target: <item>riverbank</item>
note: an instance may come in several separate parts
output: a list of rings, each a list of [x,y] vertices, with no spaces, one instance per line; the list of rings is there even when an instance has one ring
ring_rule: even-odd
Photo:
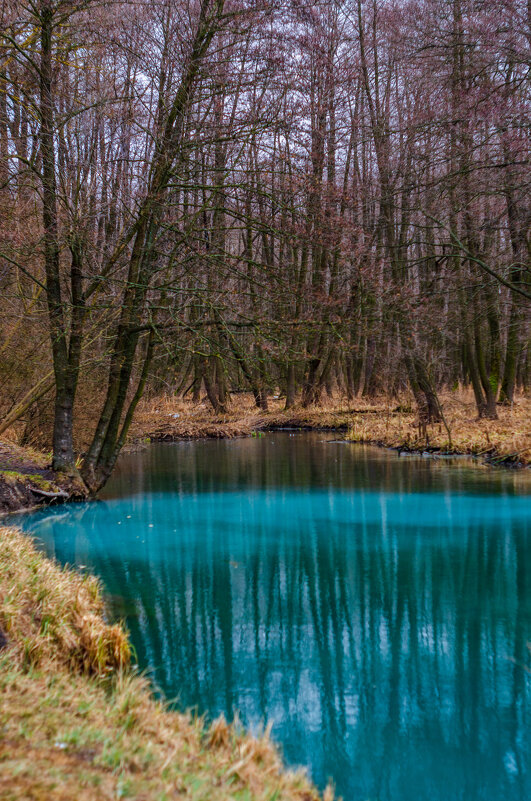
[[[82,484],[66,476],[55,473],[50,466],[51,456],[29,448],[23,448],[9,441],[0,441],[0,514],[30,509],[40,505],[82,499],[86,497],[86,491]]]
[[[446,393],[441,398],[445,422],[429,425],[426,434],[419,432],[416,414],[410,409],[383,409],[379,415],[369,417],[363,414],[353,414],[347,437],[349,441],[383,446],[405,452],[439,455],[469,455],[478,458],[486,464],[516,468],[525,468],[531,466],[531,399],[522,397],[512,406],[498,405],[498,420],[478,419],[473,399],[469,396]]]
[[[269,398],[269,411],[256,410],[251,393],[234,394],[228,414],[216,416],[208,403],[194,404],[190,401],[167,396],[141,401],[135,416],[126,448],[136,448],[150,441],[173,441],[185,439],[226,438],[258,436],[268,431],[288,429],[335,431],[348,441],[390,448],[403,452],[439,455],[471,455],[490,465],[523,468],[531,466],[531,398],[520,396],[512,406],[498,405],[498,420],[478,419],[472,394],[465,392],[447,392],[440,395],[446,423],[429,424],[426,433],[419,431],[417,417],[410,399],[392,400],[385,398],[352,400],[338,399],[321,406],[305,409],[299,406],[285,412],[283,398]],[[53,473],[49,467],[50,456],[0,440],[0,514],[34,507],[39,505],[85,498],[86,494],[83,488],[70,479]]]
[[[247,436],[270,430],[292,429],[348,431],[354,407],[340,402],[324,406],[305,409],[299,407],[284,411],[284,399],[274,398],[268,400],[269,411],[257,410],[251,393],[234,394],[228,413],[216,416],[207,402],[197,404],[171,396],[163,396],[142,402],[139,406],[131,428],[130,439],[138,442],[145,438],[154,441],[171,441],[181,439],[228,438]],[[378,413],[379,406],[362,404],[360,411]]]
[[[169,710],[153,698],[147,681],[130,670],[130,650],[126,633],[120,625],[108,625],[98,580],[58,566],[36,550],[30,539],[14,528],[0,528],[0,800],[14,799],[99,801],[126,797],[146,801],[179,797],[199,801],[272,801],[317,801],[319,795],[302,773],[285,770],[276,749],[266,736],[256,740],[219,719],[207,727],[203,720]],[[330,801],[334,794],[328,789],[323,798]]]
[[[251,394],[235,395],[228,414],[216,416],[207,404],[195,404],[168,396],[151,399],[140,404],[131,432],[132,442],[211,438],[228,438],[257,435],[271,430],[298,429],[339,431],[348,441],[391,448],[405,452],[476,456],[489,464],[522,468],[531,465],[531,399],[521,396],[513,406],[498,406],[498,420],[478,420],[473,397],[467,392],[453,393],[447,392],[440,396],[446,422],[428,425],[426,433],[419,431],[417,416],[410,400],[406,398],[399,402],[384,398],[348,402],[343,399],[323,406],[306,409],[298,406],[287,412],[283,410],[283,398],[270,399],[268,412],[256,411]]]

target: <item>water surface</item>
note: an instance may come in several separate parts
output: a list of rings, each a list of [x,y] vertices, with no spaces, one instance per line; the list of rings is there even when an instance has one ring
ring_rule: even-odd
[[[35,533],[60,561],[87,567],[103,578],[114,614],[127,619],[140,666],[149,670],[159,690],[181,706],[231,718],[236,710],[245,724],[253,729],[270,720],[288,763],[306,766],[321,788],[331,776],[345,801],[375,799],[384,801],[443,800],[527,801],[531,796],[531,672],[527,642],[531,640],[531,483],[522,475],[471,466],[470,462],[401,457],[381,450],[328,442],[330,435],[276,433],[257,439],[155,445],[122,458],[102,501],[43,511],[21,518],[25,528]]]

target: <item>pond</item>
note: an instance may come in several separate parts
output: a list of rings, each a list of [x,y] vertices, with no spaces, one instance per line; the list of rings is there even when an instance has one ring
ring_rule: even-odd
[[[531,798],[531,571],[531,477],[472,465],[469,460],[435,460],[336,442],[330,434],[277,432],[250,439],[159,444],[122,457],[101,501],[45,510],[19,518],[19,522],[42,541],[47,552],[61,561],[94,571],[104,581],[113,614],[126,620],[141,668],[148,670],[158,690],[181,707],[192,707],[211,716],[237,714],[252,731],[269,722],[288,764],[305,766],[320,788],[331,778],[344,801],[407,801],[411,799],[513,801]]]

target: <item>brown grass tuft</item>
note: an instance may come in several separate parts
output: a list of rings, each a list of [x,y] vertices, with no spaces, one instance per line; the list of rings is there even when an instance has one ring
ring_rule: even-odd
[[[221,715],[213,721],[208,731],[207,740],[208,746],[214,748],[226,747],[229,746],[232,740],[232,732],[223,715]]]
[[[44,662],[61,663],[77,671],[102,675],[127,666],[130,659],[130,648],[126,634],[120,626],[107,624],[103,618],[103,603],[98,580],[91,576],[83,576],[43,558],[29,539],[13,528],[2,528],[0,544],[0,626],[4,629],[15,657],[27,665],[38,665]]]

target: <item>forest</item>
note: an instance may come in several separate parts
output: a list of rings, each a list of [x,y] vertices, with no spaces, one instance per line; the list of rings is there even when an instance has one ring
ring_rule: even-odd
[[[459,386],[472,390],[478,418],[495,419],[500,407],[531,387],[531,205],[529,157],[531,6],[524,0],[173,0],[98,2],[94,0],[3,0],[0,13],[0,435],[22,420],[21,443],[33,444],[44,431],[56,471],[80,473],[90,490],[101,488],[110,475],[143,395],[169,394],[207,400],[216,416],[226,413],[236,392],[251,392],[257,408],[266,411],[272,394],[280,395],[286,408],[314,406],[335,393],[350,399],[411,393],[420,421],[442,420],[441,391]],[[81,417],[90,434],[82,450],[77,433]]]
[[[531,0],[0,0],[0,801],[113,801],[117,799],[211,801],[452,801],[518,801],[531,797],[531,584],[526,579],[531,556]]]

